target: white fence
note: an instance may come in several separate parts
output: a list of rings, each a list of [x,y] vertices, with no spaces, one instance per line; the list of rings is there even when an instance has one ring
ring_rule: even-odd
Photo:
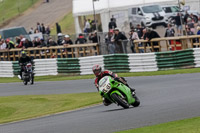
[[[156,59],[156,55],[153,53],[146,53],[142,54],[128,54],[129,58],[129,64],[130,72],[137,72],[152,71],[158,71],[158,69]]]
[[[13,69],[13,65],[12,62],[8,61],[0,61],[0,77],[14,77]]]

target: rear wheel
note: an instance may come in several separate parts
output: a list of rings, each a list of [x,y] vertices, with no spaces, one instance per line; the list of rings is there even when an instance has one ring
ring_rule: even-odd
[[[119,94],[113,93],[111,96],[119,105],[126,109],[129,108],[129,104],[127,102],[124,97],[117,95]]]
[[[135,101],[132,105],[132,106],[137,107],[140,105],[140,101],[138,97],[136,95],[132,97],[135,98]]]

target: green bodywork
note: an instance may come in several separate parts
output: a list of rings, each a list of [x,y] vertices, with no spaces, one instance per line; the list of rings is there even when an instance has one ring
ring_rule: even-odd
[[[111,95],[114,93],[115,93],[120,96],[125,97],[126,100],[129,105],[133,104],[135,102],[135,98],[132,97],[132,94],[130,88],[123,84],[119,82],[114,80],[113,78],[109,76],[110,85],[111,89],[107,92],[105,92],[99,91],[100,95],[101,95],[105,98],[112,102],[117,103],[112,99]]]

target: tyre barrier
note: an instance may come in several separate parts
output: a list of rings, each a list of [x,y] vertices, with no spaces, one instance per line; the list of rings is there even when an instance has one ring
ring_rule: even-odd
[[[39,76],[52,75],[56,75],[58,74],[57,69],[57,59],[35,59],[34,62],[35,68],[34,70],[35,76]]]
[[[13,68],[12,62],[10,61],[0,61],[0,77],[14,77]]]
[[[81,71],[80,73],[80,68],[79,59],[77,58],[57,58],[57,62],[58,70],[57,68],[58,74],[73,75],[80,75]]]
[[[194,48],[192,49],[183,50],[177,51],[173,51],[153,53],[148,53],[126,54],[116,54],[95,56],[75,58],[41,59],[35,59],[33,67],[36,76],[53,75],[63,74],[66,75],[82,75],[93,74],[92,67],[94,64],[98,64],[102,66],[104,70],[108,70],[112,71],[116,73],[123,72],[137,72],[154,71],[174,69],[191,68],[196,67],[200,67],[200,48]],[[0,61],[0,77],[12,77],[19,74],[20,67],[17,61]]]
[[[196,65],[194,66],[196,67],[200,67],[200,48],[194,48],[193,51],[194,49],[194,54],[195,60],[194,61]]]
[[[194,52],[193,49],[187,49],[189,50],[174,51],[166,52],[162,52],[156,53],[156,57],[157,65],[160,71],[161,70],[178,69],[187,68],[191,68],[195,67],[194,57],[193,52]]]
[[[145,53],[143,54],[128,54],[129,58],[128,57],[129,61],[129,64],[130,72],[138,72],[153,71],[158,71],[158,69],[156,60],[155,56],[156,57],[155,53]]]
[[[104,58],[104,68],[111,71],[116,73],[123,72],[130,72],[128,57],[128,55],[126,54],[112,54],[110,55],[105,55]]]
[[[97,64],[101,65],[104,70],[104,58],[101,54],[100,56],[83,57],[79,58],[80,68],[81,73],[80,74],[82,75],[93,74],[92,70],[92,66],[96,64]]]

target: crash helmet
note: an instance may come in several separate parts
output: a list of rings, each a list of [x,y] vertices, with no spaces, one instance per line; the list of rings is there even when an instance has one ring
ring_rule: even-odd
[[[93,73],[96,75],[94,76],[99,76],[101,73],[102,69],[100,65],[97,64],[92,67]]]
[[[21,52],[21,57],[24,58],[26,58],[26,52],[24,51]]]

